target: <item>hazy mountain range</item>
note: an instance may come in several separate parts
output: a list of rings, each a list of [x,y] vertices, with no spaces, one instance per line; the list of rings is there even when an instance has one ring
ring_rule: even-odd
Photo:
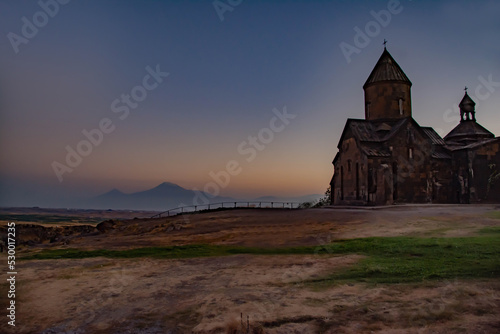
[[[172,183],[165,182],[153,188],[148,190],[128,194],[124,193],[117,189],[114,189],[99,196],[86,200],[82,203],[84,207],[95,209],[118,209],[141,210],[157,210],[161,211],[181,206],[200,205],[211,203],[245,201],[285,202],[294,202],[298,203],[314,201],[322,197],[322,195],[315,194],[297,197],[288,197],[266,196],[253,199],[239,199],[228,197],[218,196],[214,196],[202,191],[193,191]]]

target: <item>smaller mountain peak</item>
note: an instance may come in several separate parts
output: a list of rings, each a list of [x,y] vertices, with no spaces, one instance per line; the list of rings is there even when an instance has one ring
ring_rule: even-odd
[[[116,188],[113,188],[113,189],[101,195],[102,196],[111,196],[124,195],[126,194]]]

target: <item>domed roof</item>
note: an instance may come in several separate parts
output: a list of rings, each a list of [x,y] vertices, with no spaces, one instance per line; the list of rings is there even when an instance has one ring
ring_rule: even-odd
[[[481,139],[494,138],[494,134],[489,131],[475,121],[467,121],[461,122],[452,130],[444,138],[445,141],[452,141],[457,142],[468,141],[466,142],[476,141]]]

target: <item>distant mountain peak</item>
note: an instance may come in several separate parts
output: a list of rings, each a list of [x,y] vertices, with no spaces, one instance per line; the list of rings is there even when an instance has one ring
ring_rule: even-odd
[[[176,184],[169,182],[164,182],[151,189],[126,194],[115,188],[103,195],[89,199],[86,204],[87,207],[92,208],[118,209],[127,210],[133,209],[138,210],[165,210],[170,208],[174,208],[191,204],[198,194],[192,190],[186,189]],[[202,192],[200,194],[205,194],[208,200],[213,203],[228,201],[234,202],[235,200],[231,198],[216,196],[211,196]]]
[[[176,187],[174,188],[183,188],[178,185],[170,182],[164,182],[155,187],[156,188],[165,188],[167,187],[172,188]]]

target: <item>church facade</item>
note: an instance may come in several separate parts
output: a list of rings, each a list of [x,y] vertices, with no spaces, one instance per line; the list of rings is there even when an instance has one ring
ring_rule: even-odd
[[[383,52],[363,87],[365,100],[365,119],[348,119],[337,146],[338,151],[333,160],[334,172],[331,182],[331,203],[337,205],[386,205],[402,203],[477,203],[500,202],[500,179],[497,175],[500,170],[500,137],[496,137],[476,121],[475,103],[466,92],[459,105],[461,118],[459,124],[443,138],[431,127],[420,126],[412,117],[411,91],[412,83],[385,47]]]

